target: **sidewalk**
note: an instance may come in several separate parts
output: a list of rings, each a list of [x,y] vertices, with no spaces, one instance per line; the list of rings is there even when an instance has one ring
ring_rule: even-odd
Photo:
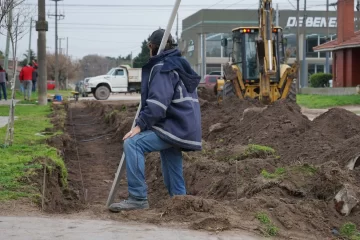
[[[322,114],[328,111],[331,108],[319,109],[310,109],[303,107],[301,107],[302,111],[302,113],[308,117],[311,121]],[[349,111],[353,112],[358,115],[360,116],[360,106],[339,106],[335,108],[342,108]]]
[[[0,106],[8,105],[8,107],[11,103],[11,100],[6,100],[8,101],[2,100],[0,102]],[[15,102],[15,104],[21,100],[14,100]]]
[[[129,223],[110,221],[106,221],[84,220],[80,219],[76,220],[71,219],[47,218],[23,217],[0,217],[0,225],[1,239],[14,240],[46,240],[50,239],[67,240],[98,240],[129,239],[134,240],[138,239],[155,240],[166,240],[170,239],[179,240],[253,240],[259,240],[264,238],[254,237],[244,233],[236,231],[219,233],[220,234],[183,229],[159,227],[151,225],[136,223]]]

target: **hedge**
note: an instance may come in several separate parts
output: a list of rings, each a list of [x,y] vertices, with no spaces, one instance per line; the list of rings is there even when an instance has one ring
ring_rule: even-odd
[[[329,79],[330,81],[333,77],[332,74],[322,73],[318,73],[311,75],[310,79],[310,83],[311,87],[316,88],[329,87]]]

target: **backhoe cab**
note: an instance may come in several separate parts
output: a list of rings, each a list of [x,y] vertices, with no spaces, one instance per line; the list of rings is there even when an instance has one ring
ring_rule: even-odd
[[[241,99],[247,98],[258,99],[266,105],[279,99],[289,98],[295,100],[296,88],[293,81],[298,68],[296,63],[291,67],[285,64],[286,60],[285,51],[286,39],[283,38],[282,29],[279,27],[274,27],[271,20],[272,16],[271,0],[261,0],[259,27],[240,27],[232,30],[233,46],[232,56],[230,62],[224,65],[224,79],[219,79],[215,87],[215,92],[220,102],[225,98],[235,95]]]

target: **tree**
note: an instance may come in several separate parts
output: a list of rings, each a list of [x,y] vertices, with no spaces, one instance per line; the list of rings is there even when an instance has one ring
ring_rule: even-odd
[[[116,58],[112,57],[107,57],[105,58],[109,60],[111,64],[109,65],[113,66],[126,65],[131,65],[131,54],[128,55],[124,57],[120,55],[120,56]]]
[[[23,54],[24,58],[19,64],[22,66],[26,66],[28,63],[28,53],[24,53],[26,54]],[[34,51],[30,49],[30,62],[33,62],[34,59],[36,61],[37,60],[36,55]]]
[[[23,38],[29,28],[25,25],[27,24],[31,16],[32,17],[31,13],[31,9],[22,5],[21,7],[20,4],[24,1],[15,1],[15,0],[11,2],[11,7],[17,6],[17,8],[13,10],[13,14],[8,17],[2,16],[1,23],[1,31],[4,27],[6,29],[6,33],[10,35],[9,36],[11,41],[12,52],[13,58],[13,65],[12,78],[10,82],[11,86],[11,98],[12,102],[10,106],[9,117],[9,123],[7,129],[5,140],[5,146],[11,146],[13,141],[14,131],[14,119],[15,105],[14,101],[15,97],[15,80],[17,68],[16,69],[17,64],[17,60],[16,58],[18,41]],[[7,0],[5,1],[9,1],[11,0]]]
[[[76,75],[77,72],[80,68],[80,63],[76,61],[73,61],[71,58],[61,54],[58,55],[59,63],[59,85],[60,83],[59,89],[65,89],[66,87],[66,78],[72,79],[77,76]],[[48,78],[54,80],[55,78],[55,54],[47,54],[46,58],[47,64],[47,68]]]
[[[82,76],[83,78],[92,77],[105,74],[112,68],[117,66],[116,62],[112,62],[111,60],[106,57],[94,54],[84,56],[82,60],[80,60],[80,67],[82,72]]]
[[[9,12],[12,9],[18,6],[22,3],[24,2],[24,0],[20,1],[16,0],[0,0],[0,29],[2,26],[3,28],[2,23],[5,17]]]
[[[133,63],[133,67],[136,68],[140,68],[144,66],[149,60],[150,56],[150,51],[148,47],[148,43],[145,39],[142,44],[141,51],[138,56],[134,58]]]

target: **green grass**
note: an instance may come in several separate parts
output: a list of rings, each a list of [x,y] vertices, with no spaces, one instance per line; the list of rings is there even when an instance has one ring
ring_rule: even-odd
[[[345,238],[345,239],[352,240],[360,240],[360,234],[357,230],[357,228],[355,224],[351,222],[346,222],[348,223],[344,223],[340,228],[340,232],[341,236]]]
[[[270,147],[258,145],[252,144],[250,145],[248,145],[244,153],[244,156],[248,158],[253,157],[260,158],[264,158],[272,156],[275,156],[276,151]]]
[[[22,94],[20,91],[21,90],[16,90],[15,95],[15,99],[19,100],[23,100],[24,98],[23,92]],[[71,91],[69,90],[59,90],[58,93],[59,94],[63,96],[63,98],[68,97]],[[35,103],[36,100],[37,102],[38,96],[38,92],[36,91],[37,92],[33,92],[31,98],[33,103]],[[55,95],[55,90],[48,90],[47,93],[51,95]],[[8,88],[7,95],[8,93],[8,98],[10,98],[11,92]],[[23,101],[20,103],[25,104],[26,104],[25,100],[23,103]]]
[[[305,165],[297,166],[293,167],[292,170],[292,171],[299,172],[306,175],[310,176],[314,175],[317,171],[317,168],[314,166],[307,164],[303,164]]]
[[[286,172],[285,168],[277,168],[274,173],[269,173],[268,171],[264,170],[262,170],[261,174],[264,178],[269,179],[275,179],[280,177],[284,175]]]
[[[279,231],[278,227],[277,227],[272,223],[270,219],[266,213],[261,212],[256,215],[256,218],[259,220],[260,224],[264,226],[266,235],[271,236],[275,236],[277,235]]]
[[[51,112],[50,106],[39,106],[35,105],[31,106],[24,106],[18,105],[15,110],[15,114],[18,118],[15,122],[14,141],[12,146],[4,147],[0,148],[0,200],[16,199],[22,197],[31,197],[38,194],[35,189],[27,184],[20,181],[19,180],[37,169],[41,169],[42,165],[39,163],[33,163],[33,160],[42,158],[51,159],[56,166],[59,166],[61,170],[63,183],[66,185],[67,173],[64,163],[58,154],[56,149],[51,147],[46,144],[44,136],[37,136],[36,133],[41,133],[44,129],[53,127],[48,116]],[[8,116],[9,110],[9,106],[0,106],[0,116]],[[0,145],[4,143],[6,131],[6,127],[0,128]],[[50,166],[54,164],[49,163]]]
[[[298,94],[297,97],[297,103],[302,106],[305,107],[313,109],[327,108],[339,106],[354,105],[359,105],[360,103],[360,95],[344,95],[336,96],[314,95],[306,95]]]

